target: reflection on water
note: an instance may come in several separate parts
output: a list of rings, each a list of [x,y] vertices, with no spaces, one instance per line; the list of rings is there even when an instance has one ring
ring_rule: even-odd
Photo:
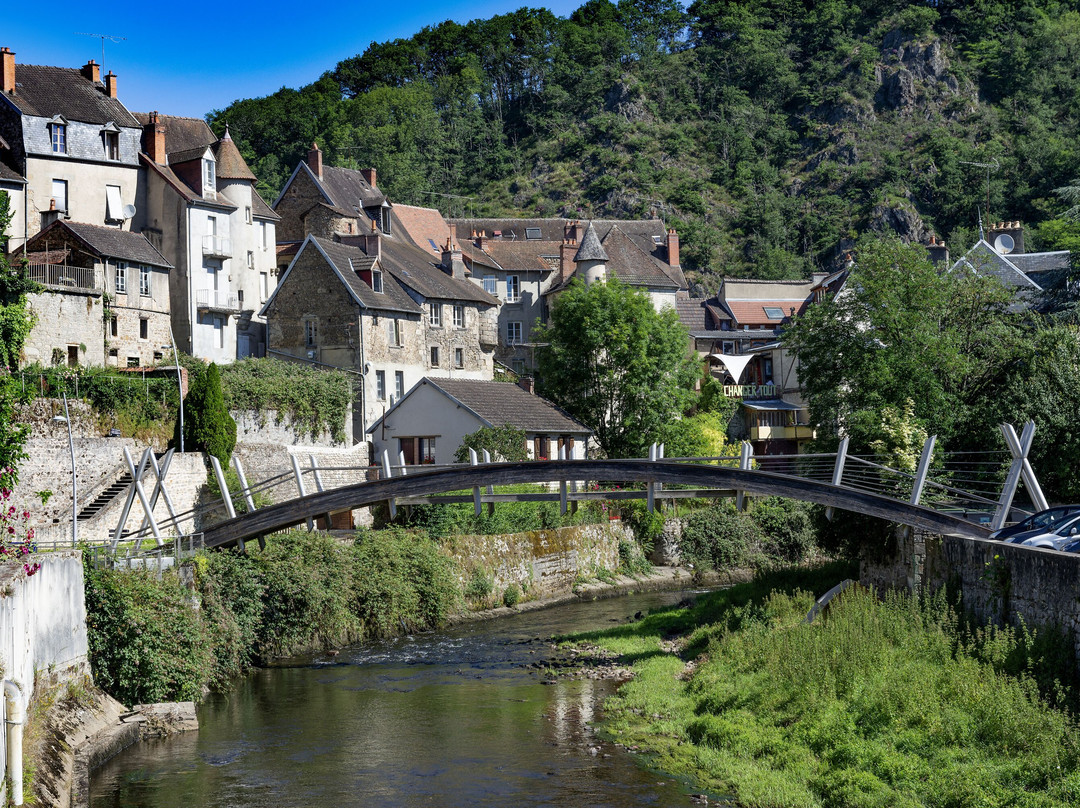
[[[611,683],[573,680],[544,685],[540,671],[549,650],[542,637],[624,621],[636,611],[679,601],[684,593],[662,593],[567,606],[344,650],[337,656],[299,659],[253,673],[227,695],[215,698],[199,708],[200,731],[134,746],[94,775],[91,797],[92,808],[158,806],[336,806],[587,806],[692,805],[682,785],[638,766],[632,755],[598,742],[588,724],[596,718],[599,703],[612,691]]]

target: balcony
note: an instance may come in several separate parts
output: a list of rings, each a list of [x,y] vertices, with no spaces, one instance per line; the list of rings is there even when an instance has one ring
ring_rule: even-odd
[[[100,294],[104,292],[103,275],[99,269],[55,264],[28,264],[25,270],[26,278],[48,288],[63,291],[87,292]]]
[[[723,394],[727,398],[746,400],[774,399],[778,397],[775,384],[765,384],[733,385],[725,384],[723,387]]]
[[[815,431],[812,426],[805,424],[773,425],[768,424],[760,424],[750,426],[750,441],[791,440],[802,442],[815,438]]]
[[[202,247],[202,252],[204,257],[222,258],[223,259],[232,257],[231,239],[227,237],[214,235],[203,236]]]
[[[241,310],[238,297],[234,294],[209,290],[196,290],[196,305],[198,310],[211,312],[231,314],[239,314]]]

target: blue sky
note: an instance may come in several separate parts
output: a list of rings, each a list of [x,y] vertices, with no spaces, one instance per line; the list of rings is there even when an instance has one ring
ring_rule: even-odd
[[[511,0],[439,3],[422,0],[329,6],[271,0],[263,3],[241,2],[179,6],[149,4],[111,6],[91,3],[72,4],[53,14],[26,3],[8,5],[0,16],[0,45],[15,51],[17,63],[79,67],[91,59],[101,61],[101,39],[79,33],[107,34],[126,38],[120,42],[105,41],[105,69],[117,73],[119,97],[130,110],[200,117],[239,98],[268,95],[283,86],[298,87],[313,81],[340,60],[363,51],[370,42],[410,36],[424,26],[450,19],[461,22],[542,4]],[[556,0],[543,4],[559,16],[566,16],[585,0]],[[329,7],[335,9],[331,18],[322,15]]]

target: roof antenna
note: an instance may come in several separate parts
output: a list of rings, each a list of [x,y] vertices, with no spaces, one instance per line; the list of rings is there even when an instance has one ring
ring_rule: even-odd
[[[986,203],[988,218],[990,211],[990,175],[991,171],[996,172],[1000,169],[1000,164],[996,156],[990,163],[959,161],[960,164],[978,167],[986,169]]]
[[[982,217],[981,214],[981,209],[977,205],[978,217],[978,222],[979,236],[980,240],[985,240]]]
[[[115,35],[91,33],[75,32],[75,35],[81,35],[99,38],[101,39],[102,52],[101,65],[102,74],[104,74],[105,68],[105,40],[107,39],[115,43],[122,41],[126,41],[126,37]]]

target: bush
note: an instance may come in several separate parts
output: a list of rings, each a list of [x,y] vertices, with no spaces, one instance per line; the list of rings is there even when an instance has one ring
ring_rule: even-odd
[[[475,569],[468,583],[465,588],[464,593],[465,598],[475,601],[481,601],[490,596],[494,589],[494,581],[492,576],[482,569]]]
[[[465,463],[470,461],[469,449],[474,449],[482,460],[482,450],[488,449],[493,461],[525,461],[528,457],[526,431],[507,424],[497,427],[483,427],[465,436],[455,453],[455,462]]]
[[[503,594],[503,605],[509,608],[513,608],[520,601],[521,595],[521,591],[519,587],[516,583],[512,583],[507,586]]]
[[[767,554],[784,561],[793,562],[802,560],[815,546],[815,532],[811,515],[811,507],[807,504],[794,500],[777,497],[771,497],[753,501],[751,517],[759,529],[762,541],[762,550]]]
[[[683,558],[699,569],[723,569],[741,566],[748,560],[750,549],[760,544],[761,536],[757,523],[745,513],[736,512],[729,504],[696,511],[685,519],[680,549]]]
[[[222,464],[226,464],[236,443],[237,426],[225,406],[221,388],[220,376],[216,364],[211,363],[204,374],[199,375],[192,383],[185,402],[184,438],[186,451],[204,451],[217,458]]]

